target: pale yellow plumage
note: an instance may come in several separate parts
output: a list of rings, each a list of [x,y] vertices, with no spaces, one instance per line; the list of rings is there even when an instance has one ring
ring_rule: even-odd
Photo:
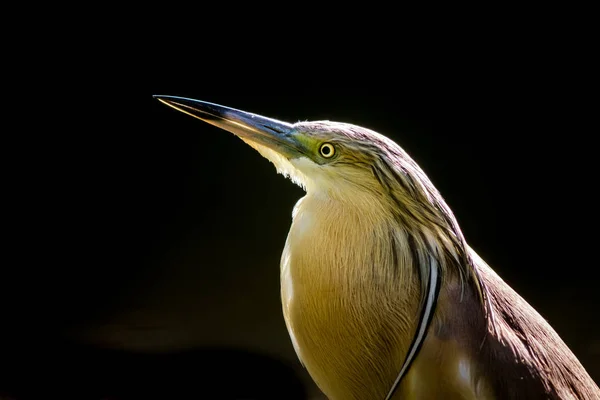
[[[325,193],[309,193],[296,206],[294,218],[282,258],[282,297],[284,314],[290,334],[295,338],[299,357],[322,390],[333,398],[355,399],[358,393],[372,393],[373,398],[383,399],[401,365],[413,334],[419,299],[418,283],[416,273],[410,269],[399,270],[396,276],[394,265],[384,266],[392,260],[385,256],[394,248],[391,243],[383,244],[375,255],[369,252],[361,245],[389,232],[386,212],[376,199],[364,199],[365,204],[371,203],[366,212],[363,203],[351,204],[339,199],[333,199]],[[403,238],[399,235],[399,243]]]

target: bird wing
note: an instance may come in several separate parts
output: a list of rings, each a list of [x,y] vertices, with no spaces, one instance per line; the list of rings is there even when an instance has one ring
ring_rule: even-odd
[[[492,384],[504,398],[587,399],[600,399],[600,390],[576,357],[556,332],[540,314],[496,274],[474,251],[470,249],[476,267],[484,283],[494,316],[495,329],[490,331],[486,341],[479,354],[480,365],[490,378]]]

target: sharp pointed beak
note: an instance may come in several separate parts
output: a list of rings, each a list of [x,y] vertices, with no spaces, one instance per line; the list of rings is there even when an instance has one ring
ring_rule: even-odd
[[[293,134],[293,125],[288,123],[228,107],[193,99],[172,96],[154,95],[159,101],[175,109],[232,133],[251,144],[258,144],[269,148],[288,158],[293,158],[300,155],[300,147]]]

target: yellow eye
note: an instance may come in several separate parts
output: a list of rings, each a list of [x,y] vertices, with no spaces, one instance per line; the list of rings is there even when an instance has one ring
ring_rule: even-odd
[[[331,158],[335,153],[335,149],[333,145],[329,143],[323,143],[320,148],[319,150],[321,155],[325,158]]]

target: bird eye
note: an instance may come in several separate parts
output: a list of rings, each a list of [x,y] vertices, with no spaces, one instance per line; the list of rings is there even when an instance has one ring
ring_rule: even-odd
[[[331,158],[335,153],[335,149],[333,145],[329,143],[323,143],[320,148],[320,154],[325,158]]]

